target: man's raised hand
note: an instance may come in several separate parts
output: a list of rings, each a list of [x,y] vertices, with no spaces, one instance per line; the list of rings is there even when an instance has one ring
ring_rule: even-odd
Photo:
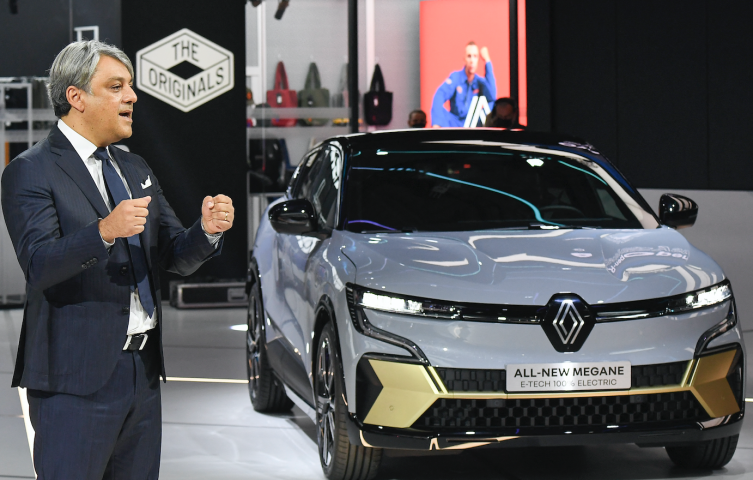
[[[490,58],[488,48],[485,46],[480,49],[480,54],[485,63],[490,62]]]
[[[99,222],[99,228],[100,234],[103,240],[108,243],[113,243],[116,238],[126,238],[143,232],[148,214],[148,206],[151,200],[150,195],[146,197],[122,201],[114,208],[110,214]]]
[[[226,231],[232,227],[234,218],[234,209],[231,199],[227,196],[222,194],[212,197],[208,196],[204,198],[202,206],[202,216],[204,231],[209,234],[214,234]]]

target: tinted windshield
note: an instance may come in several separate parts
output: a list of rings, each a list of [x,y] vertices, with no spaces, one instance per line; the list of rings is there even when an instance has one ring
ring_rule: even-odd
[[[348,167],[344,217],[345,229],[356,232],[381,230],[390,231],[448,231],[508,228],[532,228],[579,227],[622,229],[657,228],[658,222],[596,162],[570,153],[516,145],[483,150],[454,146],[416,151],[398,151],[382,150],[362,151],[351,156]]]

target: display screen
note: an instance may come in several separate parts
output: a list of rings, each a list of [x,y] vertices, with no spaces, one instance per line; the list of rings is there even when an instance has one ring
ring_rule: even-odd
[[[421,108],[427,113],[429,125],[443,127],[482,127],[496,99],[510,96],[510,35],[509,20],[510,6],[508,0],[429,0],[420,2]],[[525,0],[518,0],[519,123],[527,125],[525,14]]]

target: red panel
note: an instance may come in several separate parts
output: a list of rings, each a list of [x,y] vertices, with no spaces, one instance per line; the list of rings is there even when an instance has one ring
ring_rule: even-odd
[[[518,63],[519,73],[518,77],[519,89],[519,121],[521,125],[528,125],[527,108],[527,48],[526,41],[527,37],[526,32],[526,0],[518,0],[517,10],[518,14]]]
[[[509,96],[510,89],[509,80],[510,74],[509,63],[509,0],[433,0],[420,2],[420,34],[421,108],[430,116],[433,97],[438,87],[446,80],[450,73],[463,68],[465,47],[469,41],[473,41],[480,47],[487,46],[494,69],[498,97]],[[483,76],[486,71],[480,58],[477,74]]]

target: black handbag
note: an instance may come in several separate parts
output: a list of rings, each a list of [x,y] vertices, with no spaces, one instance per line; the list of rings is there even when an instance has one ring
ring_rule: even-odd
[[[324,107],[329,107],[330,99],[330,94],[329,90],[321,87],[321,82],[319,72],[316,63],[311,62],[306,79],[304,89],[298,92],[298,101],[299,107],[305,108]],[[329,121],[326,119],[317,119],[307,118],[302,120],[303,123],[310,126],[315,125],[319,126],[324,125]]]
[[[393,96],[392,92],[386,91],[384,79],[379,65],[377,64],[373,73],[370,89],[364,96],[364,112],[365,120],[368,125],[375,125],[380,126],[387,125],[391,122],[392,116],[392,108]]]

